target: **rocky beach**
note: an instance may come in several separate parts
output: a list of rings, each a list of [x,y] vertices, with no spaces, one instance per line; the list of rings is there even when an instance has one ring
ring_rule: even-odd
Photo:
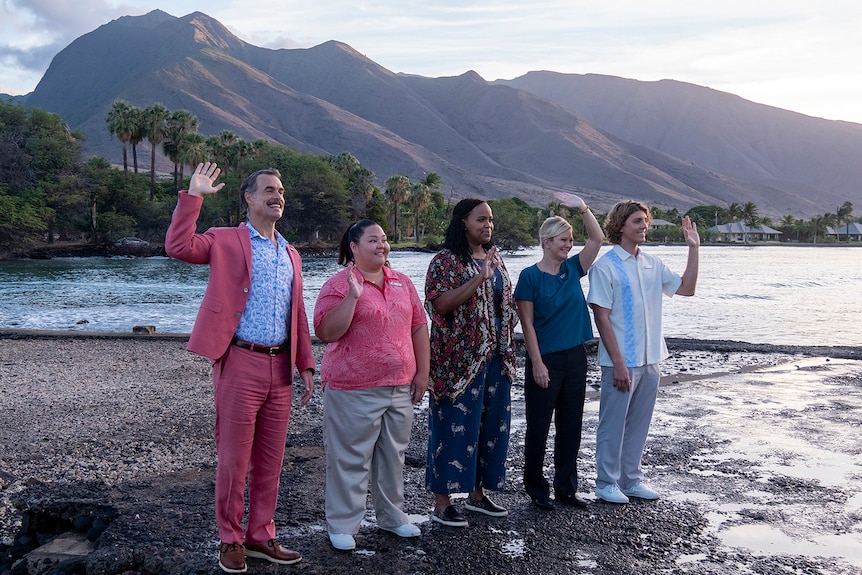
[[[376,529],[372,511],[357,537],[357,550],[349,554],[332,550],[325,533],[320,391],[306,408],[296,401],[287,442],[276,524],[282,543],[303,553],[303,562],[286,568],[250,558],[249,573],[353,574],[546,573],[609,574],[661,573],[712,574],[862,574],[862,349],[850,347],[793,348],[732,342],[669,340],[672,356],[667,362],[644,460],[647,482],[664,496],[658,501],[617,506],[593,500],[594,454],[599,374],[593,352],[579,471],[582,494],[592,502],[587,510],[560,507],[548,513],[532,506],[521,485],[523,446],[523,378],[513,385],[513,426],[507,487],[494,498],[511,511],[504,520],[472,515],[467,530],[448,528],[427,521],[432,500],[423,487],[426,408],[418,406],[406,467],[406,510],[423,531],[420,538],[404,540]],[[217,574],[213,504],[215,453],[212,437],[213,409],[209,362],[187,352],[183,336],[0,331],[0,574]]]

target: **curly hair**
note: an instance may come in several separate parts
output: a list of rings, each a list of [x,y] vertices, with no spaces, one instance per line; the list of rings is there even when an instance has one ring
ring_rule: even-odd
[[[641,202],[633,200],[623,200],[614,205],[608,213],[605,220],[604,226],[607,237],[610,243],[615,244],[619,244],[622,236],[621,231],[629,217],[636,212],[641,211],[646,214],[647,226],[651,223],[652,217],[648,206]]]
[[[475,198],[464,198],[455,205],[449,225],[446,231],[444,242],[444,247],[461,259],[464,263],[468,263],[472,261],[472,254],[466,234],[466,230],[464,221],[475,207],[481,204],[488,203],[484,200]],[[482,246],[486,249],[490,249],[494,242],[489,242]]]

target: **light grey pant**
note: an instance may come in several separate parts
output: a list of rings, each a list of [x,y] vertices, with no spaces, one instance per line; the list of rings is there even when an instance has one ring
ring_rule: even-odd
[[[323,438],[326,456],[325,513],[329,533],[356,534],[366,511],[366,503],[370,479],[372,500],[379,527],[397,527],[409,522],[409,517],[402,511],[404,498],[403,474],[404,456],[411,434],[413,418],[413,405],[409,385],[377,387],[359,390],[334,390],[327,387],[324,392]]]
[[[655,405],[660,377],[660,367],[658,363],[629,369],[632,384],[630,392],[620,392],[613,384],[613,367],[602,367],[599,417],[596,441],[596,464],[597,472],[596,487],[600,488],[616,483],[624,491],[642,478],[641,461]]]

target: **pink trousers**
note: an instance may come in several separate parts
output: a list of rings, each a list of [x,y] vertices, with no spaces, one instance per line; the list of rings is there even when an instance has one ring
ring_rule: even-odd
[[[275,537],[274,515],[276,506],[292,397],[292,366],[287,352],[274,356],[230,346],[225,355],[213,364],[213,374],[216,418],[215,423],[215,442],[218,456],[216,476],[215,499],[216,520],[221,542],[226,543],[263,543]],[[242,526],[245,504],[244,495],[247,483],[249,512],[245,534]]]

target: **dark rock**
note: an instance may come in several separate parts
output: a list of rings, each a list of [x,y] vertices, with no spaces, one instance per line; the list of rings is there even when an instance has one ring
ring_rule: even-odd
[[[82,516],[77,517],[72,521],[72,525],[75,530],[79,532],[85,532],[90,529],[93,524],[92,517],[82,515]]]

